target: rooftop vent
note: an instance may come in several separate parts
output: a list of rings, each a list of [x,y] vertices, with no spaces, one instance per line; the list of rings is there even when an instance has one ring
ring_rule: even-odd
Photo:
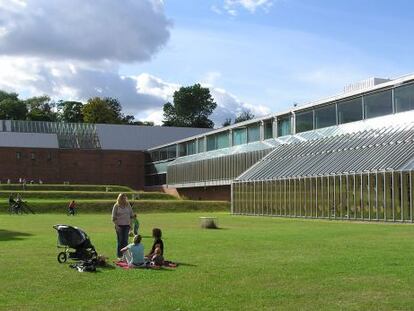
[[[384,83],[392,80],[383,78],[378,78],[372,77],[374,78],[371,78],[354,83],[345,86],[344,89],[344,93],[359,91],[373,87],[379,84],[380,84]]]

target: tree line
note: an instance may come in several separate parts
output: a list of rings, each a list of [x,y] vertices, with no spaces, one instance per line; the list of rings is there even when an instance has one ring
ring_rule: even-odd
[[[118,99],[110,97],[95,97],[88,99],[86,104],[78,101],[52,100],[48,95],[31,97],[24,100],[19,99],[19,94],[12,92],[8,92],[0,90],[0,119],[11,120],[54,121],[81,123],[127,124],[153,126],[153,122],[136,120],[134,116],[123,113],[121,104]],[[173,102],[167,102],[163,107],[163,126],[193,127],[204,128],[214,128],[214,122],[209,118],[217,106],[208,88],[201,87],[200,83],[186,87],[182,87],[173,94]],[[255,116],[250,111],[244,111],[235,118],[235,123],[251,119]],[[231,125],[231,119],[226,119],[222,126]]]

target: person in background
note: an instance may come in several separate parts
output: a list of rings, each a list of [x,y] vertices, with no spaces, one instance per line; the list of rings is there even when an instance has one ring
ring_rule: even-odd
[[[117,237],[117,257],[120,259],[122,256],[121,248],[122,250],[128,243],[128,234],[130,230],[131,226],[131,221],[133,218],[133,214],[134,214],[125,194],[121,193],[118,196],[117,200],[113,207],[112,212],[112,220],[114,224]]]
[[[139,219],[138,221],[137,216],[135,212],[132,219],[132,224],[133,234],[134,236],[138,235],[140,223],[139,225]],[[131,230],[130,232],[130,236],[132,234]]]
[[[73,200],[69,203],[68,208],[68,215],[70,215],[74,216],[75,214],[76,202]]]

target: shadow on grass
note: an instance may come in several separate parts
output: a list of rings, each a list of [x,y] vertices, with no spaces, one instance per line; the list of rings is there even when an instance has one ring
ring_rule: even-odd
[[[12,231],[1,229],[0,230],[0,241],[1,241],[22,240],[28,237],[33,235],[28,233],[22,232]]]
[[[177,262],[177,267],[183,266],[196,267],[198,266],[196,265],[182,262]]]

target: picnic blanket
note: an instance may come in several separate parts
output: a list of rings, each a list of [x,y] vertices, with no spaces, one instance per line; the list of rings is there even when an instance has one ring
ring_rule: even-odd
[[[124,269],[159,269],[163,267],[168,268],[176,268],[177,266],[177,264],[170,261],[164,261],[164,262],[162,266],[158,266],[152,265],[149,263],[138,266],[132,266],[128,265],[128,263],[124,261],[116,261],[115,264],[119,267],[120,267]]]

